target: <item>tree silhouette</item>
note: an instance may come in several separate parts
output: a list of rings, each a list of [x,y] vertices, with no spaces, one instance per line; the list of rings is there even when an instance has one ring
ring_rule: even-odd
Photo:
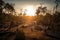
[[[36,14],[39,15],[42,13],[43,13],[43,14],[47,12],[47,7],[45,7],[39,6],[37,10],[36,9]]]
[[[26,14],[26,10],[27,12],[26,8],[23,14],[24,17]]]
[[[47,11],[47,7],[43,7],[42,10],[43,13],[46,13]]]
[[[48,34],[50,36],[53,38],[53,37],[57,39],[60,39],[59,34],[60,36],[59,32],[60,34],[60,20],[59,22],[60,18],[60,12],[55,12],[55,14],[53,14],[51,18],[53,19],[48,18],[52,21],[50,21],[50,26],[49,24],[50,27],[49,28],[51,29],[49,33],[50,33],[50,35]],[[48,28],[48,30],[49,30],[49,29]]]
[[[57,12],[57,8],[59,5],[59,1],[57,0],[55,0],[56,6],[56,10]]]
[[[15,10],[13,6],[11,4],[7,3],[6,3],[4,7],[7,12],[13,14],[14,11],[15,13]]]
[[[59,0],[55,0],[54,3],[56,4],[54,8],[53,9],[54,14],[56,12],[60,2]]]
[[[12,11],[10,11],[13,16],[13,13],[15,13],[15,10],[13,5],[15,4],[11,4],[10,6],[10,10]]]
[[[42,7],[39,6],[37,10],[36,9],[36,14],[39,15],[41,11]]]
[[[20,9],[20,13],[19,16],[22,16],[22,9]]]
[[[0,13],[2,13],[3,9],[3,7],[5,3],[3,0],[0,0]]]

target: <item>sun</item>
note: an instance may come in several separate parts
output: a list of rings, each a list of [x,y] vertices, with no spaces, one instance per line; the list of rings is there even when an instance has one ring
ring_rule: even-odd
[[[28,6],[24,9],[26,9],[26,15],[29,16],[34,16],[35,15],[35,11],[33,6],[29,5],[31,6]]]

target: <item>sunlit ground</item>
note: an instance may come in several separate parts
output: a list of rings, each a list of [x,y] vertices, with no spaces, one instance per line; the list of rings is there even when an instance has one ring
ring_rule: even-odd
[[[25,25],[29,25],[31,23],[35,20],[35,16],[25,16],[24,18],[25,22],[24,23]]]

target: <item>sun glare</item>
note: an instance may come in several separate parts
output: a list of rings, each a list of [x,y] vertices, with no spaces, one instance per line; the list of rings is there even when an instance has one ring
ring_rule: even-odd
[[[33,6],[28,6],[24,9],[26,9],[26,15],[29,16],[34,16],[35,15],[35,11]]]

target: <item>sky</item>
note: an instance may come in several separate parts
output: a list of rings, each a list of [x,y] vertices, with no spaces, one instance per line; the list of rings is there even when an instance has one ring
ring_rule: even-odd
[[[47,6],[48,9],[50,9],[55,6],[55,5],[54,1],[56,0],[3,0],[6,2],[10,3],[14,3],[16,5],[14,6],[17,12],[21,10],[19,9],[21,9],[28,5],[33,5],[35,7],[41,3],[42,4],[46,6]]]

